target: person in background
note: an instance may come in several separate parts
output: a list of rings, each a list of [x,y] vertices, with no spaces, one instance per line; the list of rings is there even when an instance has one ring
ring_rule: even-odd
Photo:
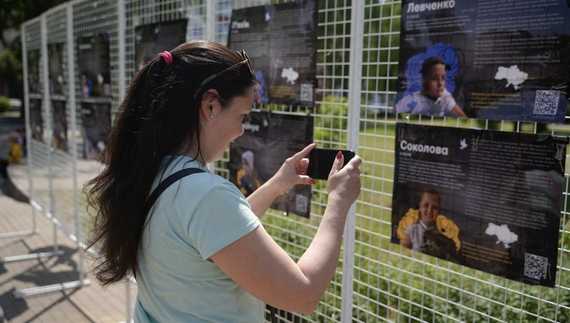
[[[251,112],[257,82],[250,61],[245,51],[235,52],[215,42],[196,40],[181,45],[169,52],[165,51],[139,70],[130,84],[109,136],[107,148],[108,158],[104,170],[85,187],[89,200],[90,212],[95,216],[91,247],[97,247],[104,260],[95,270],[97,278],[105,285],[123,281],[132,273],[136,279],[138,291],[134,316],[134,322],[264,322],[264,302],[285,311],[311,313],[319,302],[334,274],[337,267],[345,222],[350,208],[360,193],[360,157],[356,156],[342,168],[345,160],[340,152],[335,159],[327,184],[328,200],[320,225],[310,245],[296,263],[273,239],[259,221],[274,200],[295,185],[312,185],[316,182],[306,174],[309,152],[317,146],[313,143],[286,159],[276,174],[246,198],[233,183],[209,171],[206,165],[221,159],[232,141],[243,134],[242,119]],[[143,210],[150,192],[169,175],[186,168],[197,168],[199,172],[180,179],[162,192],[147,215]]]
[[[22,148],[23,152],[23,156],[24,158],[27,157],[27,149],[26,132],[24,128],[20,128],[15,131],[20,135],[18,141]]]
[[[18,132],[14,131],[7,134],[7,139],[10,145],[8,157],[6,159],[0,160],[0,174],[2,177],[2,182],[8,178],[7,169],[9,164],[19,164],[23,156],[23,150],[21,145],[19,141],[21,136]]]

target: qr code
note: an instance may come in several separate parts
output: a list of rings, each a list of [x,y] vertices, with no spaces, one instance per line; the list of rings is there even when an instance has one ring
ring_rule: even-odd
[[[532,254],[526,253],[525,252],[524,275],[525,276],[535,279],[546,279],[547,271],[549,265],[548,258]]]
[[[299,213],[303,213],[304,214],[308,212],[308,209],[309,201],[308,197],[300,194],[296,194],[295,199],[295,203],[296,209]]]
[[[305,84],[301,84],[300,87],[300,101],[308,102],[312,102],[313,100],[313,84],[307,83]]]
[[[536,95],[533,113],[537,115],[554,115],[557,113],[560,94],[560,91],[541,90],[537,90]]]

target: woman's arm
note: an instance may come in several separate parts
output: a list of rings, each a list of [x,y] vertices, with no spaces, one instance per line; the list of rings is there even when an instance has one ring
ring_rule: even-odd
[[[358,168],[362,161],[360,157],[356,155],[342,170],[343,158],[342,154],[335,161],[327,185],[329,196],[327,205],[323,217],[313,241],[297,263],[283,250],[261,226],[218,252],[210,258],[231,278],[246,290],[259,299],[271,305],[284,310],[305,313],[311,313],[319,302],[334,274],[338,263],[343,232],[348,211],[360,193],[360,173]]]
[[[318,144],[312,143],[293,156],[287,159],[274,176],[252,193],[247,199],[254,213],[258,218],[262,217],[276,198],[281,195],[286,193],[292,186],[299,184],[315,184],[315,181],[305,174],[307,170],[309,161],[306,157],[313,148]]]

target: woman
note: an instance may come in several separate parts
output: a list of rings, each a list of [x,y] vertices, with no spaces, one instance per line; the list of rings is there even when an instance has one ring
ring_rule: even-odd
[[[206,164],[221,159],[230,143],[243,133],[242,119],[250,112],[257,84],[247,54],[234,52],[219,44],[207,41],[192,41],[160,55],[141,69],[133,79],[109,137],[107,166],[101,174],[89,183],[90,205],[97,209],[93,245],[99,247],[105,260],[96,270],[98,279],[105,285],[121,281],[132,272],[139,283],[135,314],[135,322],[263,322],[264,303],[289,311],[311,313],[321,298],[336,269],[345,220],[350,207],[360,192],[359,166],[362,161],[357,155],[344,168],[342,153],[335,161],[327,185],[329,200],[320,225],[312,243],[297,263],[271,238],[259,221],[275,198],[297,184],[315,184],[314,180],[305,175],[308,161],[305,157],[317,144],[312,144],[286,160],[277,173],[246,199],[235,185],[217,175],[208,172]],[[141,210],[152,189],[166,177],[183,168],[197,168],[203,171],[183,178],[172,185],[161,194],[148,215]]]

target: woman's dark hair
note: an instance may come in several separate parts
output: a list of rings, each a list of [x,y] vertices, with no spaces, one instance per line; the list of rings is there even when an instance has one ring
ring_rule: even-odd
[[[243,60],[239,54],[218,43],[202,40],[196,40],[181,45],[171,51],[173,62],[168,67],[163,57],[155,58],[137,72],[128,89],[108,138],[108,148],[107,165],[102,172],[83,187],[88,197],[88,212],[95,210],[94,227],[89,247],[96,246],[105,260],[94,269],[97,278],[104,286],[122,280],[131,272],[135,276],[137,264],[137,253],[147,216],[142,210],[156,176],[161,170],[161,163],[165,157],[171,156],[162,170],[174,160],[174,156],[185,154],[191,150],[201,153],[200,147],[191,147],[191,143],[199,143],[200,130],[199,111],[203,93],[209,89],[216,89],[221,106],[225,109],[234,97],[243,95],[258,83],[246,64],[222,74],[206,83],[194,99],[193,96],[201,82],[207,78]]]

